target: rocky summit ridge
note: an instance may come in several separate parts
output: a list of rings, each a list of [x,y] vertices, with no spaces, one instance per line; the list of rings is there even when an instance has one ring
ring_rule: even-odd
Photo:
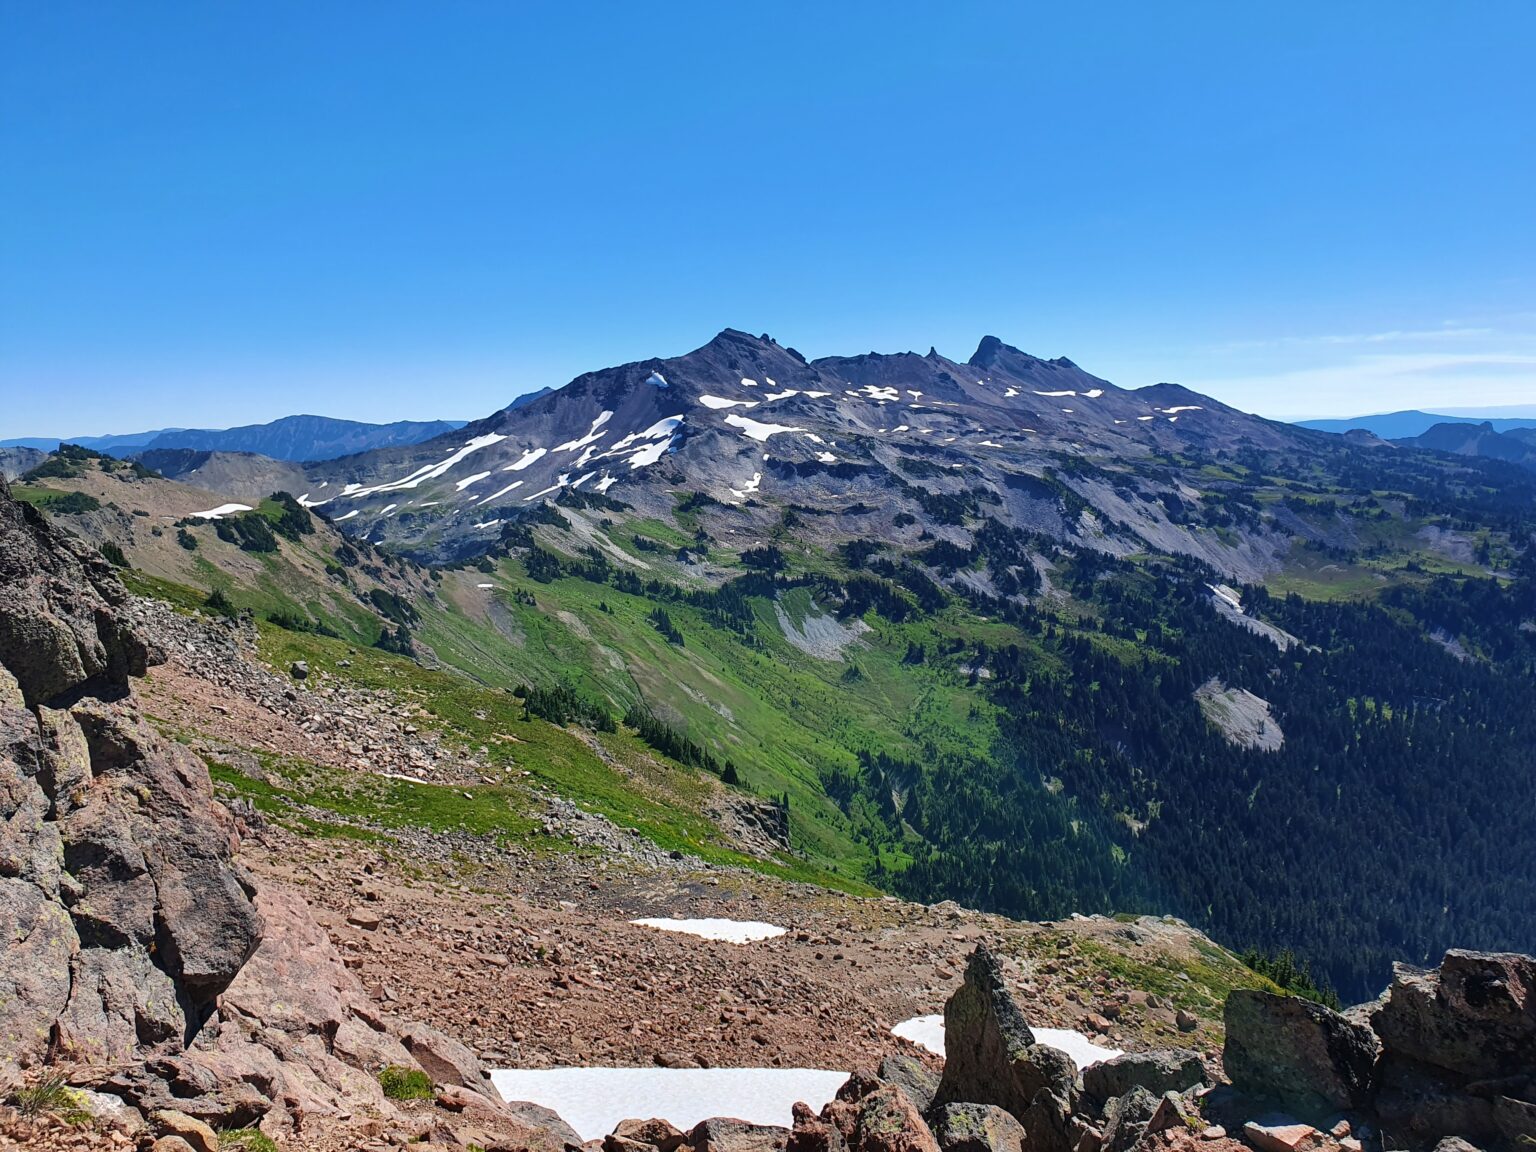
[[[987,336],[967,363],[934,352],[835,356],[811,360],[769,338],[727,328],[705,345],[682,356],[638,361],[581,375],[563,387],[431,440],[313,466],[303,500],[349,533],[421,559],[449,560],[482,554],[496,546],[511,523],[568,493],[621,502],[643,515],[671,515],[676,490],[687,487],[739,512],[743,531],[774,509],[797,505],[864,516],[825,525],[830,538],[885,532],[904,513],[931,523],[935,495],[965,504],[981,500],[1001,523],[1062,538],[1094,538],[1110,551],[1134,551],[1150,543],[1206,557],[1222,569],[1246,571],[1290,546],[1278,536],[1257,549],[1217,545],[1185,532],[1124,491],[1073,481],[1073,493],[1063,493],[1050,474],[1066,458],[1166,464],[1180,450],[1284,449],[1325,443],[1317,434],[1255,417],[1173,384],[1127,391],[1094,376],[1066,359],[1042,360]],[[1168,475],[1137,485],[1177,493]]]

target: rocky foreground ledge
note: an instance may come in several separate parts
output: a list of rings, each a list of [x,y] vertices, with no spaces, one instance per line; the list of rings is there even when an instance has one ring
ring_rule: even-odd
[[[1453,951],[1436,972],[1400,969],[1382,999],[1342,1014],[1293,998],[1239,990],[1227,999],[1222,1070],[1193,1050],[1142,1051],[1084,1069],[1037,1040],[990,952],[978,946],[945,1012],[948,1058],[940,1076],[909,1055],[895,1055],[851,1078],[819,1114],[801,1105],[789,1130],[717,1118],[681,1133],[662,1121],[637,1118],[587,1146],[550,1111],[496,1099],[474,1054],[441,1031],[382,1013],[298,893],[274,881],[256,881],[236,859],[246,825],[215,801],[205,765],[143,724],[128,685],[160,657],[133,626],[126,593],[108,564],[14,500],[0,483],[0,1100],[0,1148],[105,1148],[209,1152],[214,1148],[371,1149],[395,1147],[610,1152],[1096,1152],[1193,1147],[1295,1152],[1474,1147],[1525,1152],[1536,1144],[1536,959]]]

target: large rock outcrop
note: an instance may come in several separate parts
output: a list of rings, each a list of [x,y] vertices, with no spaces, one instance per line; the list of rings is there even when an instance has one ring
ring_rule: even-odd
[[[1225,1071],[1241,1094],[1314,1118],[1352,1109],[1378,1126],[1386,1146],[1427,1152],[1445,1141],[1464,1141],[1490,1152],[1514,1152],[1536,1144],[1536,957],[1452,950],[1435,971],[1398,965],[1391,986],[1378,1001],[1341,1015],[1309,1001],[1251,991],[1233,991],[1226,1002]]]
[[[0,1080],[51,1064],[149,1116],[174,1114],[213,1128],[250,1125],[301,1139],[319,1125],[353,1115],[395,1121],[401,1114],[381,1091],[376,1072],[388,1065],[427,1070],[449,1095],[446,1111],[471,1117],[476,1130],[516,1134],[518,1147],[559,1149],[565,1141],[540,1134],[488,1091],[478,1062],[462,1045],[431,1029],[383,1020],[301,898],[274,886],[259,891],[236,859],[241,827],[215,798],[206,765],[144,724],[135,707],[128,677],[143,674],[156,656],[128,621],[128,595],[109,564],[12,497],[0,481]]]
[[[128,676],[144,672],[153,655],[121,611],[128,595],[105,560],[58,532],[43,516],[0,491],[0,816],[0,917],[10,940],[0,966],[0,1060],[26,1066],[48,1058],[100,1064],[180,1051],[213,1012],[216,1001],[260,942],[262,927],[248,882],[232,859],[237,838],[229,814],[214,801],[206,766],[144,725],[128,700]]]
[[[978,944],[968,961],[964,981],[945,1005],[946,1066],[933,1102],[936,1108],[951,1103],[994,1104],[1022,1119],[1042,1092],[1050,1093],[1069,1107],[1078,1092],[1078,1070],[1068,1055],[1037,1043],[1028,1023],[1005,986],[1000,965],[984,944]]]
[[[1306,1116],[1365,1106],[1372,1097],[1374,1069],[1379,1045],[1371,1030],[1311,1000],[1241,988],[1228,994],[1224,1010],[1226,1037],[1223,1060],[1227,1075],[1238,1089]]]

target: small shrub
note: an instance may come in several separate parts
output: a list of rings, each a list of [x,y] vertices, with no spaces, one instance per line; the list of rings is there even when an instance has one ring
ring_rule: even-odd
[[[80,514],[100,510],[101,504],[95,497],[83,492],[69,492],[50,502],[47,507],[52,514]]]
[[[205,610],[212,613],[233,618],[236,614],[236,608],[222,588],[214,588],[209,594],[204,605]]]
[[[109,541],[102,544],[99,550],[104,558],[116,568],[129,568],[130,565],[121,547],[114,542]]]
[[[404,1101],[430,1099],[434,1093],[431,1079],[423,1071],[390,1064],[378,1074],[378,1080],[385,1095],[391,1099]]]
[[[63,1075],[52,1075],[33,1085],[17,1089],[11,1096],[10,1102],[22,1115],[29,1116],[53,1115],[67,1124],[82,1125],[90,1122],[91,1114],[82,1106],[79,1096],[66,1084]]]
[[[232,1130],[227,1129],[219,1132],[219,1148],[224,1149],[237,1149],[243,1152],[281,1152],[280,1146],[269,1137],[254,1127]]]

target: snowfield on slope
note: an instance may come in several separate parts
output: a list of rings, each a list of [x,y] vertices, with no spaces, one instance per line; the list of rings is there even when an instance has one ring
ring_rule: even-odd
[[[676,918],[659,917],[635,919],[632,924],[660,930],[678,932],[698,936],[705,939],[741,944],[783,936],[787,930],[783,927],[758,921],[742,921],[719,918]]]
[[[1075,1030],[1030,1027],[1038,1043],[1063,1051],[1073,1058],[1079,1069],[1123,1055],[1124,1051],[1096,1045],[1082,1033]],[[909,1019],[894,1026],[891,1034],[916,1044],[940,1056],[945,1055],[945,1034],[943,1015],[926,1015]]]

